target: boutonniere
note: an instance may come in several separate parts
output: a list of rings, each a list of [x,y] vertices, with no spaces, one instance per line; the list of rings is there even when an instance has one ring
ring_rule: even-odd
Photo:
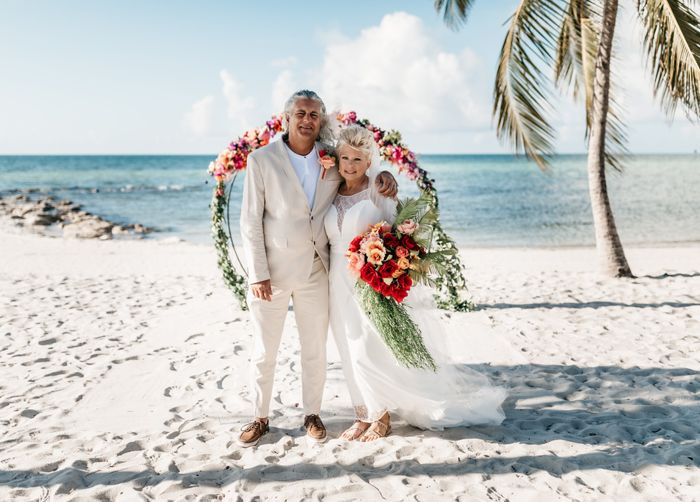
[[[322,149],[318,152],[319,158],[319,162],[323,170],[321,174],[321,179],[324,179],[327,171],[332,167],[336,165],[337,160],[334,152],[326,149]]]

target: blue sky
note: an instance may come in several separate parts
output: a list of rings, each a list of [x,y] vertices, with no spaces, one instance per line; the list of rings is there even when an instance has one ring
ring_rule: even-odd
[[[331,109],[354,110],[382,127],[400,129],[410,147],[421,153],[486,153],[510,151],[496,140],[490,115],[492,83],[506,20],[517,2],[512,0],[478,2],[467,25],[458,32],[448,30],[434,11],[432,0],[327,2],[141,1],[78,1],[0,0],[0,154],[31,153],[215,153],[248,127],[259,125],[283,105],[284,97],[297,88],[316,88]],[[654,102],[638,49],[640,38],[629,11],[623,13],[619,31],[620,62],[618,69],[632,152],[690,152],[700,149],[700,129],[679,112],[671,125]],[[556,105],[559,152],[584,152],[581,106],[563,99]],[[622,2],[631,10],[634,2]]]

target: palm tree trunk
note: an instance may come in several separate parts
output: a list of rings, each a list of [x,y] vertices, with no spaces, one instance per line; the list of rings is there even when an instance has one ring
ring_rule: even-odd
[[[596,238],[596,246],[602,273],[612,277],[633,277],[624,252],[616,227],[610,204],[607,189],[605,166],[606,129],[609,104],[610,78],[610,67],[614,34],[619,0],[606,0],[604,5],[601,34],[597,53],[591,110],[591,118],[587,165],[590,195]]]

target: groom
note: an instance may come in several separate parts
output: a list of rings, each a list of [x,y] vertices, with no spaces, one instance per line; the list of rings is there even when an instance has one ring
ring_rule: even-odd
[[[254,332],[254,346],[252,355],[255,420],[244,426],[238,442],[243,446],[253,446],[269,431],[268,416],[277,354],[290,299],[292,299],[300,339],[304,425],[308,439],[319,442],[326,440],[326,429],[319,415],[326,374],[326,340],[328,328],[328,288],[329,246],[323,222],[325,213],[332,203],[342,179],[336,167],[332,167],[322,177],[318,151],[329,147],[318,140],[331,141],[325,105],[314,91],[302,90],[292,95],[286,103],[284,112],[287,128],[282,141],[273,142],[249,154],[244,185],[240,224],[248,270],[249,291],[247,296]],[[397,193],[396,181],[389,172],[381,172],[376,179],[378,191],[389,198]]]

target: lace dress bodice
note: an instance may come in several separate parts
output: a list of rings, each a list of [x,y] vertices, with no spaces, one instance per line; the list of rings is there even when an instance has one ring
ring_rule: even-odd
[[[324,219],[324,226],[329,239],[331,255],[335,255],[337,266],[338,257],[345,254],[351,241],[358,235],[367,230],[368,226],[383,221],[393,224],[396,208],[396,201],[371,194],[373,189],[369,188],[349,196],[337,194]],[[333,258],[331,258],[331,269],[333,266]],[[345,259],[342,257],[344,270]]]
[[[347,195],[337,194],[332,204],[334,206],[337,213],[337,223],[338,231],[341,231],[345,213],[354,205],[361,201],[369,199],[369,190],[368,188],[355,194]]]

